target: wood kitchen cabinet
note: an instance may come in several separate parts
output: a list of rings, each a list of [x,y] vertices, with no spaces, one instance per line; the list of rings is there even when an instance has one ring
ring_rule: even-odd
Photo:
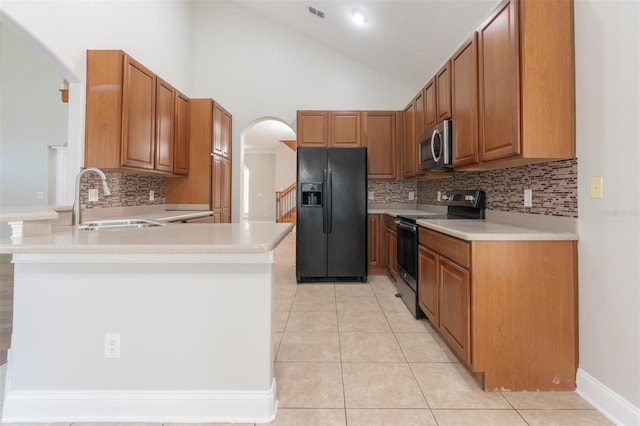
[[[477,64],[477,33],[470,38],[454,53],[451,59],[451,74],[452,86],[451,90],[452,104],[452,160],[454,168],[477,164],[479,160],[478,151],[478,87]]]
[[[415,107],[413,101],[403,110],[403,139],[402,143],[403,153],[403,175],[404,179],[414,177],[416,174],[416,165],[417,151],[415,131]]]
[[[218,103],[214,103],[213,120],[214,127],[213,138],[213,153],[221,156],[225,158],[231,158],[231,114],[227,111]]]
[[[297,145],[301,147],[328,147],[329,143],[329,119],[327,111],[299,111],[297,113]]]
[[[436,93],[436,111],[437,123],[450,118],[452,115],[451,108],[451,85],[450,64],[448,60],[443,67],[437,72],[435,77]]]
[[[386,265],[388,273],[394,281],[397,274],[397,226],[395,223],[395,219],[393,216],[385,215],[385,243],[387,248]]]
[[[419,138],[426,132],[425,121],[425,103],[424,90],[421,90],[416,96],[413,101],[414,107],[414,123],[415,127],[414,138],[412,145],[414,160],[414,176],[424,175],[424,171],[420,167],[420,160],[418,152],[419,148]]]
[[[397,112],[393,111],[362,111],[362,125],[363,145],[367,147],[368,169],[368,179],[396,179],[396,118]]]
[[[479,379],[484,390],[574,390],[576,385],[577,355],[577,247],[576,241],[466,241],[425,228],[419,228],[419,305],[452,350]]]
[[[575,157],[575,105],[573,18],[573,6],[570,0],[547,2],[504,0],[478,29],[479,124],[479,160],[488,167],[517,165]]]
[[[309,147],[358,147],[362,146],[361,126],[361,111],[297,111],[297,138],[298,146]]]
[[[174,162],[173,173],[181,175],[188,175],[189,171],[189,143],[190,113],[190,99],[184,94],[177,91],[175,113],[176,117],[175,124],[175,137]]]
[[[385,259],[386,253],[386,247],[383,243],[384,239],[383,237],[385,228],[384,215],[380,214],[368,214],[368,256],[369,274],[384,274],[386,263]]]
[[[85,153],[84,166],[106,169],[122,169],[169,174],[174,173],[174,162],[177,119],[176,114],[177,90],[127,54],[118,50],[87,50],[87,82],[85,136]]]
[[[214,123],[224,122],[224,113],[221,117],[214,114],[216,102],[211,99],[190,99],[190,121],[189,176],[168,179],[166,186],[166,204],[192,204],[208,206],[213,212],[212,221],[216,223],[229,223],[231,219],[231,159],[213,153],[215,127]],[[217,109],[224,111],[224,107]]]
[[[430,129],[443,120],[451,118],[451,81],[449,60],[445,64],[425,86],[423,90],[424,94],[424,101],[425,117],[424,126],[425,130]]]
[[[359,147],[362,145],[361,134],[361,111],[329,111],[329,147]]]
[[[425,86],[423,90],[424,92],[425,120],[424,126],[427,129],[434,127],[437,123],[437,116],[436,107],[437,103],[436,96],[436,83],[435,78],[432,78]]]
[[[168,172],[172,172],[174,167],[174,135],[175,130],[174,126],[175,122],[175,90],[170,84],[157,77],[156,92],[156,118],[155,122],[156,126],[155,137],[155,170]]]

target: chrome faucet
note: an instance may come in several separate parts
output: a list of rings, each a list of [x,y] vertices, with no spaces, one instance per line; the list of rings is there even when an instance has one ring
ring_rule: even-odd
[[[80,184],[81,178],[84,174],[89,172],[93,172],[97,173],[100,177],[102,181],[103,191],[103,196],[107,197],[111,195],[107,183],[106,177],[102,170],[93,167],[89,167],[80,171],[76,177],[75,188],[75,195],[73,208],[72,213],[72,226],[82,224],[82,220],[81,215],[82,211],[80,201]]]

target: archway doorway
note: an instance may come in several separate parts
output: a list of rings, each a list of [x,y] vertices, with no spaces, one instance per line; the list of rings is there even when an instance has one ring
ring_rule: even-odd
[[[276,199],[276,192],[284,190],[295,183],[296,173],[296,160],[295,145],[290,142],[295,141],[296,135],[291,126],[283,120],[273,117],[263,117],[252,122],[243,131],[241,136],[242,146],[242,162],[241,167],[246,167],[250,171],[245,176],[243,172],[243,180],[247,175],[250,182],[243,182],[240,186],[242,193],[240,198],[243,204],[241,208],[243,221],[254,222],[275,222],[278,218]]]

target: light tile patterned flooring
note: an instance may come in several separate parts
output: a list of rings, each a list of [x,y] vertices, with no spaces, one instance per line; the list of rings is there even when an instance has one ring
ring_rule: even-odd
[[[395,294],[392,282],[386,276],[370,276],[368,283],[347,283],[297,284],[295,278],[295,234],[291,233],[277,250],[274,320],[275,375],[277,380],[279,405],[277,417],[272,426],[329,426],[480,425],[610,425],[609,421],[574,392],[483,392],[439,337],[425,320],[415,320]],[[109,422],[108,426],[123,426]]]

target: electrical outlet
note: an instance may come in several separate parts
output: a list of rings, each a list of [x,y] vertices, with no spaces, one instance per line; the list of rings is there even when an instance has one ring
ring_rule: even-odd
[[[150,201],[154,201],[155,199],[154,191],[152,190],[150,190],[149,193],[149,199]]]
[[[97,202],[98,200],[98,189],[93,188],[88,190],[88,201],[91,202]]]
[[[104,340],[104,358],[120,358],[120,334],[106,333]]]
[[[603,178],[600,176],[596,177],[591,177],[590,182],[590,197],[593,198],[603,198]]]
[[[411,191],[410,191],[408,195],[408,199],[411,201],[415,200],[415,192]]]
[[[437,200],[438,202],[442,201],[442,195],[441,191],[437,191]]]
[[[532,207],[532,190],[530,189],[525,189],[524,192],[524,207]]]
[[[374,200],[374,193],[373,191],[369,191],[368,194],[368,199],[370,200]]]
[[[42,192],[36,192],[36,199],[40,200],[44,199],[44,193]]]

